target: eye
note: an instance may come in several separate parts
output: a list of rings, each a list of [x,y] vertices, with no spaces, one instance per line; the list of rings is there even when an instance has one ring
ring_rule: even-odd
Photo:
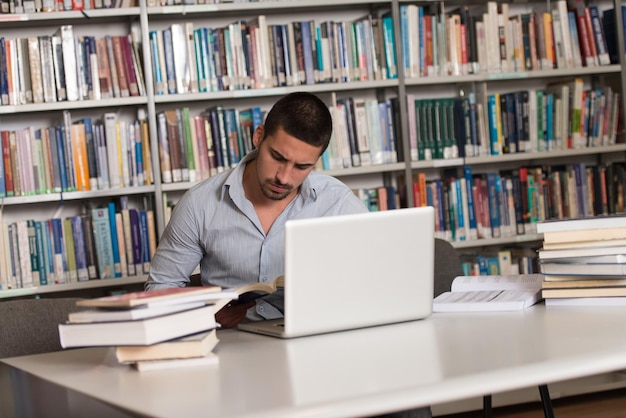
[[[297,164],[294,166],[297,170],[304,171],[312,167],[314,165],[310,164]]]

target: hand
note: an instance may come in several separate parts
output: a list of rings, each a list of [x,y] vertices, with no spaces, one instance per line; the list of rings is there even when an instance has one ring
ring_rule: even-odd
[[[235,301],[228,304],[218,311],[215,315],[217,322],[221,324],[222,328],[235,328],[244,318],[245,320],[247,310],[252,307],[257,303],[253,300],[251,301],[243,302],[239,303]]]

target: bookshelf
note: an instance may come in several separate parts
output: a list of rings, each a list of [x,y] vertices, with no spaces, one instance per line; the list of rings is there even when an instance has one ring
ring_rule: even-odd
[[[413,182],[406,182],[404,187],[398,184],[399,175],[409,180],[422,173],[428,182],[444,178],[451,173],[460,178],[464,166],[470,166],[475,177],[492,171],[507,172],[524,167],[565,166],[582,162],[591,165],[626,161],[623,124],[619,126],[618,143],[594,147],[475,156],[454,155],[450,157],[426,160],[412,159],[411,118],[407,98],[434,100],[459,98],[461,91],[483,97],[496,93],[505,94],[519,89],[544,90],[553,82],[581,78],[586,89],[603,86],[606,79],[614,79],[615,90],[623,99],[626,71],[623,54],[619,54],[619,61],[600,66],[486,72],[416,75],[403,70],[406,49],[403,45],[402,11],[404,6],[420,6],[426,12],[439,17],[442,3],[447,16],[453,14],[466,2],[451,0],[445,2],[390,0],[261,1],[257,2],[160,6],[151,0],[146,0],[133,7],[40,13],[0,14],[0,26],[5,34],[17,38],[53,34],[62,25],[72,25],[75,35],[96,37],[133,33],[141,46],[138,56],[144,81],[142,94],[127,97],[87,98],[80,100],[0,105],[0,127],[15,130],[30,126],[47,127],[60,123],[64,111],[71,111],[72,123],[87,117],[99,118],[106,113],[114,113],[129,123],[137,119],[146,121],[153,180],[148,184],[84,191],[69,191],[2,198],[3,221],[9,222],[26,217],[44,219],[54,216],[69,216],[81,213],[87,205],[101,205],[127,197],[132,207],[143,209],[148,201],[153,211],[156,236],[160,236],[166,224],[166,210],[163,200],[176,200],[198,180],[182,179],[176,182],[164,182],[161,173],[159,114],[186,107],[193,118],[216,106],[240,111],[257,107],[265,112],[278,97],[296,91],[307,91],[317,94],[331,106],[338,100],[353,98],[386,103],[396,99],[394,130],[399,158],[385,163],[343,168],[332,167],[324,172],[340,178],[356,189],[394,185],[405,197],[407,206],[415,205]],[[237,88],[213,91],[189,88],[162,95],[155,70],[151,45],[153,31],[160,34],[176,25],[192,24],[194,29],[203,28],[220,29],[238,21],[255,22],[264,15],[267,25],[282,25],[313,20],[318,24],[329,21],[354,22],[370,14],[375,17],[390,16],[395,49],[383,48],[379,51],[386,57],[374,55],[381,65],[380,75],[356,82],[352,76],[342,82],[320,82],[278,86],[268,85],[263,88]],[[523,235],[454,240],[452,244],[462,252],[485,247],[494,248],[537,243],[542,238],[530,232]],[[0,297],[15,297],[16,291],[34,294],[96,287],[91,281],[80,283],[33,287],[28,289],[0,290]],[[509,3],[509,17],[546,9],[550,2],[529,1]],[[487,13],[489,6],[483,2],[469,2],[470,11],[476,14]],[[622,5],[619,1],[599,0],[589,4],[600,5],[600,11]],[[391,51],[396,55],[397,75],[386,68]],[[617,50],[624,50],[623,31],[617,31]],[[126,281],[95,280],[103,288]],[[122,278],[131,284],[141,282],[144,275]],[[623,28],[621,14],[616,13],[616,27]],[[626,100],[621,100],[619,113],[624,114]]]

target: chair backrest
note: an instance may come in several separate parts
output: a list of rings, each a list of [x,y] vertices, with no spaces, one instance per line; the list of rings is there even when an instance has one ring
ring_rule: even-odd
[[[456,250],[451,243],[443,239],[435,238],[435,246],[434,255],[435,259],[434,266],[434,297],[435,297],[444,292],[450,290],[452,281],[454,278],[463,274],[462,264],[459,256]]]
[[[21,299],[0,301],[0,358],[35,354],[62,350],[59,339],[58,324],[66,321],[69,313],[78,310],[76,303],[81,298],[47,298],[45,299]]]

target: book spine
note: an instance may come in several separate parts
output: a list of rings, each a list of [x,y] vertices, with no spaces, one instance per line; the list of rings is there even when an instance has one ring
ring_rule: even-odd
[[[26,222],[28,238],[28,244],[30,260],[30,264],[32,279],[32,285],[37,286],[41,285],[41,268],[39,247],[37,243],[37,237],[35,224],[35,220],[27,220]]]
[[[96,279],[98,276],[95,244],[93,228],[91,214],[84,214],[80,215],[81,219],[80,225],[82,230],[82,234],[84,243],[85,263],[87,274],[87,280]]]
[[[71,220],[71,228],[73,237],[78,281],[84,281],[89,280],[89,276],[87,260],[86,243],[82,222],[83,220],[81,216],[74,216],[70,218]]]
[[[78,274],[77,270],[76,255],[72,227],[71,218],[65,218],[62,222],[64,243],[65,245],[65,254],[67,269],[68,278],[68,282],[73,283],[78,282]]]
[[[99,279],[109,279],[115,277],[115,269],[113,255],[111,235],[111,231],[108,208],[93,208],[91,214],[92,218],[93,232],[95,243],[98,264]]]
[[[53,218],[51,223],[52,229],[52,234],[54,241],[54,257],[55,279],[55,284],[68,283],[68,271],[64,237],[63,222],[60,218]]]
[[[141,243],[141,233],[140,226],[139,213],[137,209],[130,208],[129,211],[130,225],[132,241],[133,256],[132,260],[135,265],[135,269],[136,273],[143,272],[142,250]],[[128,263],[132,262],[128,259]]]
[[[45,249],[45,245],[43,233],[42,222],[40,221],[32,221],[34,229],[34,237],[32,245],[36,246],[35,247],[34,255],[36,260],[33,263],[33,267],[36,264],[37,275],[36,282],[43,286],[48,284],[47,266],[46,262]]]
[[[113,277],[122,277],[119,243],[117,234],[116,215],[116,210],[114,202],[109,202],[107,206],[108,213],[109,229],[109,233],[111,245],[112,252],[113,266]]]

